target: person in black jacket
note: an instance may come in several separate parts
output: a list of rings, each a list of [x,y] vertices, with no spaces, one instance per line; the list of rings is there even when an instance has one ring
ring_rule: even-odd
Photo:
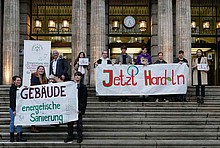
[[[49,75],[54,75],[57,82],[63,81],[67,81],[69,79],[68,76],[68,61],[67,63],[66,59],[62,58],[62,56],[59,56],[59,52],[57,50],[53,50],[53,59],[50,64],[50,68]]]
[[[18,88],[22,85],[21,82],[22,82],[22,78],[19,76],[13,76],[12,79],[13,83],[11,85],[9,94],[10,98],[10,105],[9,109],[10,115],[10,142],[14,142],[14,118],[16,115],[16,96]],[[22,126],[18,126],[16,127],[17,129],[17,137],[16,141],[21,142],[28,141],[22,137]]]
[[[80,81],[82,77],[82,73],[80,72],[76,72],[74,75],[74,80],[77,84],[78,92],[78,118],[76,130],[77,130],[77,143],[81,143],[83,139],[82,138],[83,127],[82,120],[82,115],[86,113],[85,112],[87,104],[87,99],[88,95],[86,86],[84,84],[80,83]],[[73,141],[73,129],[74,121],[67,123],[68,127],[67,129],[68,135],[66,139],[64,140],[65,144],[67,142]]]
[[[99,65],[97,64],[112,64],[111,60],[108,58],[108,51],[107,50],[103,50],[102,53],[102,57],[95,62],[95,67]]]

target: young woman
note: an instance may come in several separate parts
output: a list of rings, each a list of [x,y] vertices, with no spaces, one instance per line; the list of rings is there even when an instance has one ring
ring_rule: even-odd
[[[13,83],[11,85],[9,94],[10,98],[10,105],[9,109],[10,115],[10,142],[14,142],[14,118],[16,115],[16,94],[18,89],[22,84],[21,85],[22,79],[20,76],[13,76],[12,79]],[[28,141],[22,137],[22,126],[18,126],[16,127],[17,129],[17,137],[16,141],[21,142]]]
[[[84,65],[79,65],[79,58],[86,58],[85,53],[84,52],[80,52],[78,55],[78,56],[75,61],[74,64],[75,70],[82,73],[82,77],[80,82],[83,84],[84,84],[84,77],[87,69],[88,71],[89,67],[90,66]]]
[[[39,85],[46,84],[48,83],[48,79],[47,79],[44,66],[40,65],[39,67],[38,65],[36,72],[32,73],[31,76],[31,86],[35,85]],[[35,126],[33,124],[31,127],[31,132],[36,133],[37,133],[41,131],[37,130]]]
[[[197,57],[193,59],[192,67],[193,69],[193,85],[196,85],[196,94],[197,102],[202,104],[204,103],[205,91],[205,85],[209,84],[208,83],[207,76],[207,72],[209,71],[208,60],[207,62],[207,57],[204,57],[203,52],[201,49],[199,49],[196,51],[196,55]],[[198,70],[198,64],[206,64],[207,66],[208,67],[204,70]],[[200,93],[200,86],[201,88],[201,96]]]

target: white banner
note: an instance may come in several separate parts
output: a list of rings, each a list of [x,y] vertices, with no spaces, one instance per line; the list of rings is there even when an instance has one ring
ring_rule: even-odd
[[[98,65],[96,68],[96,91],[97,95],[113,96],[114,95],[149,95],[172,94],[186,94],[187,88],[187,84],[189,69],[186,64],[154,64],[146,66],[138,65],[113,65],[115,66],[109,65]]]
[[[39,85],[27,87],[24,87],[20,88],[17,94],[16,108],[15,125],[40,125],[59,124],[66,123],[70,121],[74,121],[78,120],[78,91],[75,83],[71,81],[67,82],[57,83],[52,83],[44,85]]]
[[[23,85],[26,86],[30,86],[31,73],[35,72],[38,66],[41,65],[45,67],[47,77],[49,76],[50,60],[50,59],[51,41],[38,41],[28,40],[24,40],[24,57],[23,74]]]

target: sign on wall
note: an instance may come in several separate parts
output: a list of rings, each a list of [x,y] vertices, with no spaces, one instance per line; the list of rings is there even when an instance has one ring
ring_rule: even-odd
[[[44,66],[45,68],[47,77],[49,76],[50,60],[50,59],[51,41],[40,41],[24,40],[24,57],[23,74],[23,85],[26,86],[30,86],[31,73],[36,72],[37,67],[40,65]]]
[[[155,64],[146,66],[138,65],[113,65],[115,66],[109,65],[98,65],[96,68],[96,91],[97,95],[136,95],[149,95],[172,94],[186,94],[187,88],[187,84],[189,68],[186,64]]]
[[[67,82],[59,83],[53,83],[42,85],[37,85],[28,87],[24,87],[20,88],[17,94],[16,108],[15,125],[40,125],[61,124],[78,120],[78,91],[75,83],[71,81]]]

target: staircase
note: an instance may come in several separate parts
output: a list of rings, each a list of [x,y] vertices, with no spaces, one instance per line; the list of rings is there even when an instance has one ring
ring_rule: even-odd
[[[132,101],[124,102],[112,101],[111,97],[102,102],[96,97],[94,88],[88,88],[89,94],[87,109],[86,114],[83,119],[84,127],[84,139],[81,144],[77,144],[75,139],[72,143],[64,143],[63,140],[67,137],[66,125],[61,125],[60,127],[48,126],[39,126],[41,133],[30,133],[30,127],[23,127],[24,135],[28,140],[28,142],[22,143],[15,142],[13,143],[9,142],[9,111],[8,113],[9,99],[8,94],[9,86],[2,85],[0,88],[0,148],[17,147],[35,147],[52,148],[69,147],[73,148],[77,147],[100,148],[106,147],[104,148],[134,148],[132,147],[145,148],[220,148],[220,87],[206,87],[206,96],[204,105],[197,105],[194,95],[195,87],[189,87],[187,95],[188,102],[154,102],[150,96],[147,100],[138,101],[140,97],[132,97]]]

